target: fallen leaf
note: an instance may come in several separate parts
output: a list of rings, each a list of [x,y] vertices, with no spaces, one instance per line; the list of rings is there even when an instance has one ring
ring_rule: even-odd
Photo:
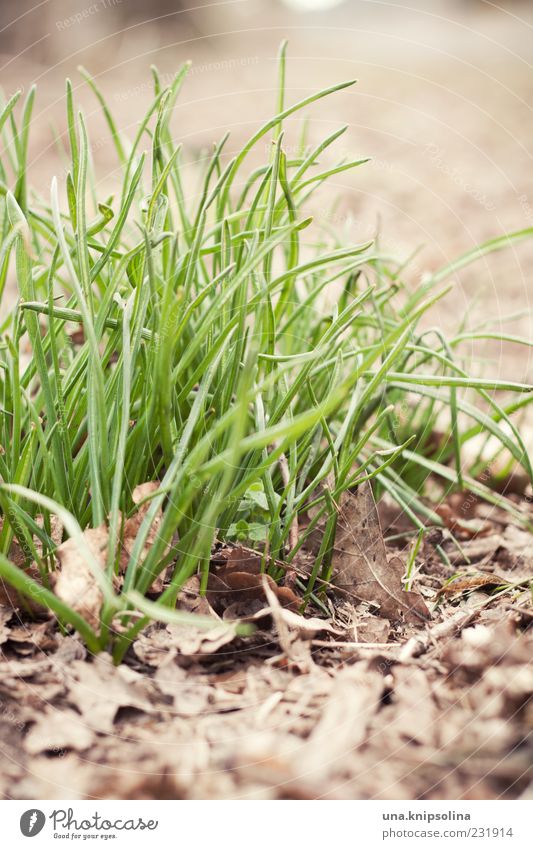
[[[9,630],[7,639],[9,643],[19,655],[29,655],[34,654],[36,650],[45,651],[50,651],[58,647],[58,635],[53,620],[48,620],[44,622],[38,622],[32,621],[23,623],[19,620]]]
[[[462,670],[477,674],[481,674],[491,666],[502,665],[502,667],[529,665],[531,661],[531,640],[527,640],[523,635],[517,633],[510,623],[499,623],[493,627],[483,624],[478,624],[463,630],[460,638],[444,645],[440,658],[450,669],[451,673],[455,674]]]
[[[184,584],[181,590],[176,607],[181,610],[185,610],[203,616],[215,616],[213,609],[205,596],[201,594],[200,587],[200,578],[195,574]]]
[[[82,534],[83,544],[89,548],[95,563],[91,564],[78,539],[72,538],[61,544],[56,553],[59,564],[58,570],[51,575],[51,583],[57,596],[81,615],[94,628],[98,628],[100,623],[100,613],[103,601],[103,593],[94,570],[93,565],[104,571],[106,567],[109,539],[109,528],[104,523],[98,527],[86,529]],[[120,571],[124,572],[128,562],[131,548],[150,505],[148,500],[125,522],[123,532],[123,543],[120,556]],[[142,558],[146,556],[157,537],[161,520],[161,511],[158,511],[149,531],[142,553]],[[138,504],[143,498],[159,489],[159,482],[147,482],[135,488],[132,496],[134,503]],[[150,590],[159,593],[163,590],[163,574],[156,576]],[[120,576],[114,576],[114,587],[119,588],[121,581]]]
[[[168,625],[163,628],[156,626],[151,626],[141,633],[133,645],[134,654],[141,660],[151,666],[158,667],[163,665],[173,658],[200,658],[214,654],[222,647],[232,642],[236,636],[236,623],[230,624],[214,619],[212,629],[207,630],[199,628],[192,624],[182,625]]]
[[[138,534],[140,527],[152,505],[152,499],[143,502],[134,514],[124,523],[122,548],[120,562],[120,571],[125,572],[135,540]],[[141,561],[145,559],[158,536],[163,514],[162,508],[159,506],[149,530],[140,557]],[[137,486],[132,493],[132,500],[137,505],[148,496],[152,495],[160,488],[160,483],[156,481],[150,481]],[[160,594],[164,588],[164,583],[167,567],[165,567],[160,574],[155,576],[149,591],[154,594]],[[163,555],[168,552],[168,546]]]
[[[340,507],[332,561],[335,585],[358,599],[376,604],[380,616],[394,621],[402,617],[411,624],[430,620],[430,614],[421,596],[413,591],[404,591],[402,583],[405,567],[397,556],[388,561],[376,507],[370,484],[366,482],[360,485],[355,493],[345,492]]]
[[[158,667],[154,678],[161,692],[172,699],[173,711],[176,715],[184,717],[197,717],[207,711],[213,689],[209,683],[192,679],[183,668],[174,663],[167,663]]]
[[[207,597],[214,609],[219,613],[232,606],[232,613],[238,618],[244,618],[257,611],[248,609],[244,612],[239,610],[240,605],[252,602],[264,602],[264,578],[282,606],[295,611],[299,609],[301,601],[291,588],[277,585],[270,575],[262,572],[262,556],[242,547],[224,549],[218,552],[214,561],[214,571],[209,575]]]
[[[441,518],[445,526],[457,537],[461,539],[472,539],[480,536],[489,534],[492,528],[489,522],[476,518],[468,518],[464,515],[460,515],[458,511],[454,509],[453,503],[449,501],[436,506],[435,511]]]
[[[51,575],[51,581],[55,594],[84,618],[93,628],[98,628],[100,623],[100,615],[103,599],[103,593],[98,583],[93,569],[81,548],[78,540],[71,538],[62,544],[57,550],[57,556],[61,567]],[[83,532],[84,543],[89,547],[96,565],[104,571],[106,564],[108,541],[108,531],[105,525],[92,529],[88,529]]]
[[[15,610],[22,608],[29,611],[35,615],[41,615],[46,612],[44,608],[35,601],[19,594],[17,590],[0,577],[0,605]],[[38,567],[33,563],[28,566],[28,560],[16,539],[11,544],[8,557],[10,561],[34,580],[41,584],[41,577]],[[3,521],[0,517],[0,531],[3,526]]]
[[[11,607],[0,605],[0,645],[4,643],[8,639],[10,632],[10,628],[6,627],[8,622],[12,618],[13,614],[13,610]]]
[[[309,738],[299,753],[299,764],[303,774],[316,772],[325,777],[338,767],[338,762],[344,759],[347,752],[351,752],[363,743],[367,736],[369,723],[380,706],[380,701],[383,690],[383,678],[379,673],[369,670],[363,663],[340,670],[335,678],[325,705],[322,709],[320,717]]]
[[[460,575],[445,583],[439,590],[437,594],[437,598],[444,596],[460,596],[469,592],[480,589],[485,591],[489,591],[506,584],[506,580],[494,574],[479,573],[474,575]]]
[[[70,665],[67,700],[72,705],[78,709],[87,728],[104,733],[112,731],[115,718],[118,710],[123,707],[131,707],[144,712],[152,711],[153,707],[146,695],[146,683],[143,676],[124,665],[115,667],[110,656],[101,653],[91,663],[76,661]]]
[[[357,622],[356,629],[356,634],[357,640],[366,643],[386,643],[389,637],[391,626],[389,621],[385,619],[373,616],[369,616]]]
[[[296,613],[289,609],[282,606],[276,593],[272,591],[272,588],[266,580],[266,576],[262,576],[265,582],[264,593],[269,603],[269,608],[258,611],[253,618],[260,619],[267,612],[271,613],[275,610],[274,618],[277,623],[281,622],[291,631],[295,632],[300,636],[306,639],[310,639],[316,634],[322,632],[330,633],[338,636],[344,632],[336,628],[327,620],[316,617],[305,617]]]
[[[38,754],[42,752],[49,752],[61,757],[65,754],[66,750],[73,750],[82,751],[88,748],[93,741],[94,734],[85,724],[83,717],[71,710],[60,708],[47,707],[31,728],[24,740],[24,747],[29,754]]]
[[[527,531],[509,524],[502,532],[462,543],[460,550],[457,546],[447,552],[451,563],[455,566],[469,565],[483,561],[483,569],[489,569],[496,565],[501,574],[508,579],[511,583],[533,577],[533,550],[531,534]]]
[[[276,594],[267,580],[267,576],[263,575],[263,590],[269,605],[268,611],[272,616],[278,640],[286,658],[301,671],[307,672],[312,668],[313,664],[309,639],[319,630],[334,631],[333,627],[320,619],[308,620],[290,610],[283,608]]]
[[[392,687],[388,698],[389,704],[385,707],[387,727],[391,732],[395,732],[400,740],[412,740],[427,746],[438,746],[439,713],[433,691],[432,682],[426,671],[412,666],[396,665],[392,671]]]

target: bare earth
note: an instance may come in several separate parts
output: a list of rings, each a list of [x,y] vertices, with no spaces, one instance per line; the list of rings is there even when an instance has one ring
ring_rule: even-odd
[[[360,492],[343,508],[333,561],[345,590],[327,593],[330,616],[309,609],[305,619],[294,611],[299,601],[288,586],[275,592],[256,574],[257,558],[244,549],[223,549],[216,554],[207,598],[199,598],[197,578],[191,579],[180,606],[214,617],[212,629],[203,632],[194,626],[151,625],[137,640],[118,669],[106,653],[90,659],[77,637],[61,635],[52,620],[35,621],[5,605],[1,607],[0,724],[4,764],[0,793],[5,798],[296,798],[465,799],[532,798],[531,697],[533,693],[531,575],[531,535],[510,524],[506,515],[454,496],[443,515],[460,544],[459,548],[448,530],[435,532],[419,555],[410,594],[394,583],[398,551],[385,549],[373,513],[361,513]],[[238,637],[229,623],[236,617],[254,624],[254,634]],[[390,535],[403,526],[392,510],[382,514]],[[441,542],[451,563],[446,567],[432,547]],[[523,504],[524,517],[530,515],[530,505]],[[373,560],[372,574],[364,565]]]

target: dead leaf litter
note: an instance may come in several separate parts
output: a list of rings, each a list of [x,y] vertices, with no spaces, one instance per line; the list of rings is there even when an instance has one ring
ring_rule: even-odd
[[[441,535],[426,539],[417,557],[415,577],[409,592],[405,592],[405,552],[385,546],[372,493],[360,487],[339,505],[339,527],[333,553],[333,578],[324,597],[331,616],[312,606],[301,615],[301,599],[292,580],[280,587],[263,574],[260,554],[238,546],[217,548],[206,597],[200,594],[198,578],[190,579],[179,600],[179,607],[213,617],[212,629],[153,623],[140,633],[120,668],[105,653],[91,658],[77,636],[60,632],[51,618],[34,617],[4,594],[0,600],[0,730],[5,764],[0,781],[2,798],[30,799],[83,798],[438,799],[517,798],[532,793],[533,676],[530,579],[533,574],[532,535],[511,525],[472,515],[459,547],[455,544],[449,514]],[[101,604],[97,581],[73,541],[59,542],[55,592],[96,623]],[[95,562],[104,568],[108,530],[104,526],[83,534]],[[126,524],[130,543],[137,535],[148,499]],[[166,576],[155,576],[152,592],[161,593]],[[136,495],[137,503],[155,491],[151,483]],[[448,566],[438,556],[434,543],[442,545],[448,556]],[[238,619],[254,627],[250,633],[239,633]],[[294,569],[307,569],[304,558]]]

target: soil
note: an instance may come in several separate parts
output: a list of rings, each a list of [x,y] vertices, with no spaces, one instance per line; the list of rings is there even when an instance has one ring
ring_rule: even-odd
[[[533,618],[530,588],[533,562],[530,533],[510,524],[507,515],[478,505],[473,511],[471,497],[459,503],[456,496],[446,504],[446,530],[433,533],[416,559],[410,594],[397,590],[392,582],[393,562],[407,554],[390,545],[386,551],[376,523],[371,538],[354,509],[344,508],[333,563],[343,570],[342,591],[330,586],[323,599],[329,610],[309,609],[304,617],[295,612],[295,592],[287,586],[274,592],[257,572],[258,559],[245,548],[220,549],[213,558],[213,576],[207,598],[200,597],[198,579],[192,578],[182,596],[180,606],[213,617],[213,626],[206,631],[192,625],[153,624],[140,634],[118,669],[106,653],[91,658],[77,636],[60,632],[52,619],[29,619],[23,610],[1,605],[0,730],[4,759],[0,795],[5,798],[74,798],[455,799],[532,798],[533,788],[531,733]],[[382,504],[382,520],[388,536],[397,538],[404,519]],[[241,635],[232,624],[236,617],[253,625],[253,634]],[[368,578],[362,552],[373,562],[379,585]],[[447,553],[448,566],[436,551],[437,544]],[[529,516],[530,504],[522,504],[525,519]]]

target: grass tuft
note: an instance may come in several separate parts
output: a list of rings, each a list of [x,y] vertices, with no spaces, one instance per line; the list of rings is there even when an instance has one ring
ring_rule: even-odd
[[[225,156],[226,136],[205,162],[198,193],[185,191],[183,150],[174,142],[169,121],[188,66],[164,89],[154,68],[154,98],[132,142],[123,138],[94,79],[82,72],[103,109],[121,173],[116,196],[99,201],[85,120],[76,110],[70,81],[66,93],[70,169],[61,183],[53,179],[49,198],[38,197],[27,184],[28,144],[35,91],[12,97],[0,113],[3,154],[0,160],[0,299],[10,276],[16,276],[20,300],[9,313],[2,312],[0,356],[0,577],[23,595],[50,608],[63,625],[75,627],[93,652],[112,645],[119,661],[133,636],[151,618],[176,621],[175,602],[185,582],[198,571],[205,588],[214,539],[243,541],[265,552],[265,568],[276,574],[275,560],[291,563],[319,522],[327,529],[305,593],[310,598],[318,578],[328,580],[338,504],[343,492],[364,480],[372,480],[377,493],[389,493],[413,520],[416,548],[427,525],[442,524],[425,487],[428,476],[441,483],[440,493],[463,487],[523,518],[518,508],[490,489],[465,460],[467,444],[482,434],[495,437],[506,456],[533,477],[528,451],[510,415],[530,403],[532,386],[467,374],[461,344],[496,334],[462,332],[452,339],[419,327],[422,317],[449,289],[449,280],[468,263],[531,235],[531,229],[496,238],[439,270],[414,291],[403,285],[404,266],[383,256],[374,244],[341,245],[329,228],[316,226],[304,208],[331,176],[363,164],[363,157],[324,168],[320,158],[341,137],[345,127],[290,159],[284,150],[285,120],[354,83],[340,83],[287,106],[285,46],[281,50],[276,114],[232,157]],[[103,597],[99,632],[53,593],[49,580],[57,544],[51,535],[54,514],[92,567]],[[140,483],[157,480],[161,485],[146,501],[138,534],[128,554],[121,590],[116,589],[125,521],[139,509],[131,495]],[[83,530],[107,524],[110,542],[103,571],[84,542]],[[172,565],[170,582],[156,603],[146,598],[154,578],[167,563]],[[246,169],[246,164],[269,133],[273,144],[267,163]],[[15,545],[23,552],[23,564],[9,560]],[[27,572],[33,561],[40,569],[41,583]],[[26,364],[22,354],[30,345],[32,357]]]

